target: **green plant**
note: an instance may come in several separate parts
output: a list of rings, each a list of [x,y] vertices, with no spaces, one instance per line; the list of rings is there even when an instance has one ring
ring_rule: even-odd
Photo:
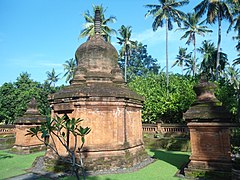
[[[79,123],[84,120],[83,119],[77,118],[78,119],[73,118],[69,118],[67,114],[66,114],[62,117],[55,116],[57,117],[55,118],[48,118],[48,120],[40,126],[38,126],[34,128],[30,128],[30,129],[26,135],[36,136],[40,141],[44,142],[47,147],[54,151],[60,160],[71,165],[71,170],[73,175],[74,172],[77,179],[80,179],[79,173],[79,169],[81,169],[84,179],[86,179],[84,167],[81,155],[81,151],[84,145],[85,141],[85,136],[92,130],[88,127],[84,128],[81,126],[79,126]],[[59,154],[57,147],[56,148],[55,138],[61,143],[68,153],[67,157],[65,157]],[[69,143],[69,139],[70,135],[74,137],[74,145],[70,147]],[[79,135],[81,138],[81,146],[77,147],[78,143],[77,141]],[[78,150],[79,156],[79,161],[76,157],[76,150]]]
[[[156,74],[150,73],[143,77],[136,77],[128,84],[131,89],[137,93],[145,97],[144,105],[142,113],[143,117],[142,116],[143,122],[154,122],[160,119],[164,123],[182,123],[182,115],[189,107],[193,103],[195,99],[195,94],[193,90],[193,86],[195,81],[183,76],[171,74],[169,77],[170,81],[167,94],[165,73]]]

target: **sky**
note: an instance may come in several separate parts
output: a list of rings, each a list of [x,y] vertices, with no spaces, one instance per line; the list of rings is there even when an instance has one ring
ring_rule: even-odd
[[[162,69],[165,67],[165,28],[160,28],[154,33],[152,27],[153,17],[144,18],[148,10],[144,5],[149,4],[157,4],[158,0],[61,0],[0,0],[0,79],[0,86],[6,82],[15,82],[20,73],[26,72],[30,74],[31,79],[43,83],[47,78],[46,72],[50,71],[54,68],[57,74],[61,73],[60,78],[64,73],[63,65],[65,61],[75,57],[75,52],[80,45],[86,41],[86,38],[79,39],[79,35],[85,21],[82,15],[87,10],[92,11],[92,5],[102,5],[107,8],[105,17],[114,16],[118,19],[115,24],[109,24],[110,27],[117,30],[123,25],[132,27],[132,40],[137,40],[147,45],[148,54],[157,59]],[[186,40],[179,40],[184,32],[180,31],[175,31],[176,25],[175,29],[169,32],[169,65],[172,65],[178,52],[179,47],[188,47],[188,51],[192,51],[193,47],[185,45]],[[228,26],[227,22],[223,22],[222,41],[221,50],[228,54],[229,63],[237,57],[237,52],[234,48],[237,42],[231,39],[235,32],[226,33]],[[217,44],[217,25],[208,25],[214,32],[204,37],[197,37],[197,46],[200,47],[203,40],[211,40]],[[193,7],[198,4],[201,0],[190,0],[190,4],[181,9],[185,12],[192,12]],[[112,37],[112,43],[118,51],[120,49],[116,37]],[[180,72],[180,68],[176,67],[168,69],[173,73]],[[56,85],[62,85],[66,81],[62,79]],[[201,54],[197,55],[201,60]]]

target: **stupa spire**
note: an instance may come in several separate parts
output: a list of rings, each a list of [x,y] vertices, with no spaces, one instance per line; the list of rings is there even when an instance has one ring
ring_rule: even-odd
[[[99,7],[97,7],[95,11],[94,24],[94,28],[95,34],[100,34],[101,32],[101,16]]]

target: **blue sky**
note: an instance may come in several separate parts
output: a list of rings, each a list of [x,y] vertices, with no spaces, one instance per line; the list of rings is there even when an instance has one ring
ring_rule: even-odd
[[[87,10],[92,11],[92,5],[102,5],[107,8],[106,17],[111,15],[116,16],[118,22],[108,25],[117,30],[121,25],[132,26],[132,39],[140,41],[148,46],[148,52],[155,58],[157,58],[162,68],[165,66],[165,29],[163,28],[155,32],[152,31],[151,26],[153,21],[152,17],[145,19],[144,16],[148,9],[143,6],[146,4],[157,4],[158,0],[123,0],[119,1],[115,0],[26,0],[0,0],[0,60],[1,64],[0,79],[0,86],[5,82],[14,82],[21,72],[27,72],[31,74],[31,78],[39,82],[43,82],[47,77],[46,72],[51,71],[53,67],[57,73],[64,74],[62,63],[63,65],[67,59],[73,58],[76,50],[87,39],[79,39],[78,36],[83,28],[84,20],[82,14]],[[188,47],[189,51],[194,47],[185,45],[185,40],[179,41],[184,32],[172,30],[169,34],[169,63],[172,65],[178,52],[179,46]],[[228,54],[230,62],[237,57],[237,51],[234,49],[236,42],[232,40],[233,32],[226,34],[228,24],[224,21],[222,36],[222,50]],[[217,25],[209,26],[214,32],[204,37],[197,37],[198,47],[204,39],[212,40],[216,45],[217,35]],[[194,6],[200,2],[199,0],[191,0],[190,4],[181,10],[187,12],[191,12]],[[112,43],[118,51],[120,47],[116,42],[116,38],[112,38]],[[180,69],[176,67],[170,69],[171,72],[180,72]],[[65,82],[62,79],[58,84],[59,85]]]

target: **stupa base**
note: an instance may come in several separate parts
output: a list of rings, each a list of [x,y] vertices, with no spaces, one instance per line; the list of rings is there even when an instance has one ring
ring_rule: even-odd
[[[145,150],[143,145],[139,145],[141,146],[138,146],[126,149],[119,150],[91,152],[92,151],[84,152],[82,153],[84,166],[86,171],[90,174],[98,172],[105,173],[103,174],[109,173],[113,173],[116,171],[127,169],[134,167],[138,167],[141,168],[147,165],[153,161],[148,155],[146,151]],[[68,168],[66,164],[58,160],[56,156],[54,159],[54,156],[51,151],[46,152],[45,163],[46,169],[47,169],[51,171],[66,171]]]
[[[42,151],[46,150],[46,146],[42,144],[38,145],[28,146],[23,146],[15,145],[11,148],[10,152],[17,154],[29,154]]]

